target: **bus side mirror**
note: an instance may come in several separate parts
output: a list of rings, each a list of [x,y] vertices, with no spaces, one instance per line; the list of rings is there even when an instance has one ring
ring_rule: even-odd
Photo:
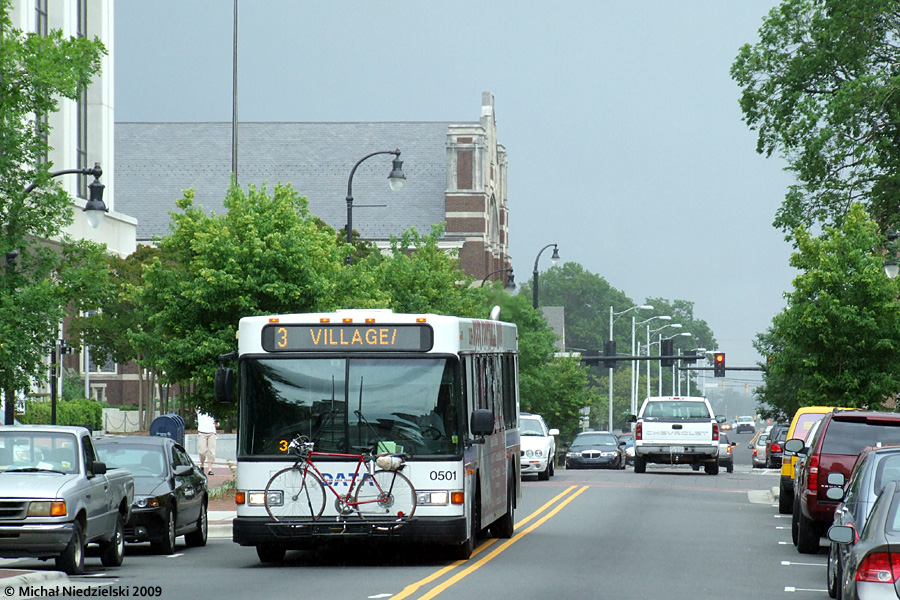
[[[470,422],[470,428],[473,436],[485,436],[489,435],[493,432],[494,416],[491,410],[485,409],[476,409],[472,414]]]
[[[217,402],[233,404],[234,400],[233,390],[234,380],[233,370],[230,368],[217,368],[215,375],[215,395]]]

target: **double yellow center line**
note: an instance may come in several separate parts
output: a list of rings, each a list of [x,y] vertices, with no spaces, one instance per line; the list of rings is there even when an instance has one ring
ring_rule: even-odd
[[[473,564],[462,570],[433,588],[417,600],[431,600],[461,580],[470,575],[495,558],[525,536],[531,533],[555,515],[589,487],[570,486],[515,525],[516,534],[491,549],[500,540],[493,538],[485,541],[476,549],[469,561],[461,560],[455,562],[429,576],[409,585],[396,595],[392,596],[392,600],[400,600],[408,598],[424,586],[443,577],[463,565],[474,560]],[[526,527],[530,521],[535,522]]]

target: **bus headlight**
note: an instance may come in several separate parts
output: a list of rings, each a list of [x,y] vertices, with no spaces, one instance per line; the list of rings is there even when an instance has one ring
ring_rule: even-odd
[[[249,491],[247,494],[247,504],[251,506],[265,506],[267,503],[265,491]],[[279,490],[273,490],[268,492],[268,506],[283,506],[283,491]]]
[[[446,506],[449,502],[449,492],[445,491],[416,491],[416,498],[417,506]]]

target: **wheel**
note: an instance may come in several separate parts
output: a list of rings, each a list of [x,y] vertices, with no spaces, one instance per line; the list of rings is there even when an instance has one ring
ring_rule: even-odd
[[[416,506],[416,493],[412,484],[403,474],[396,471],[379,470],[364,476],[357,487],[354,500],[356,510],[362,518],[376,518],[380,517],[403,518],[409,518],[413,516]]]
[[[267,484],[265,491],[265,507],[268,514],[274,521],[309,520],[315,520],[319,518],[324,510],[325,502],[325,489],[319,478],[313,471],[307,470],[305,472],[298,467],[290,467],[280,470],[272,476]]]
[[[840,563],[839,550],[836,544],[832,543],[829,549],[827,568],[827,589],[828,593],[831,598],[839,598],[841,594],[842,569]]]
[[[728,473],[733,473],[734,469],[734,465],[733,462],[730,462],[726,467],[727,474]]]
[[[805,517],[801,511],[799,515],[797,548],[800,553],[807,554],[814,554],[818,552],[820,544],[819,545],[820,538],[818,531],[817,524],[813,521]]]
[[[713,462],[711,463],[706,463],[704,466],[705,473],[709,475],[717,475],[719,471],[719,467],[718,462]]]
[[[286,551],[284,547],[275,545],[257,545],[256,549],[259,560],[264,563],[277,563],[282,561],[285,555]]]
[[[548,460],[548,463],[544,470],[538,473],[538,480],[545,481],[549,480],[550,476],[550,463]]]
[[[107,567],[120,567],[123,561],[125,544],[124,533],[124,520],[121,514],[117,516],[116,527],[114,534],[111,539],[100,543],[101,559],[102,564]]]
[[[508,539],[512,537],[514,533],[514,525],[515,521],[514,514],[514,500],[515,488],[511,477],[508,482],[507,491],[507,509],[505,515],[492,523],[490,526],[490,532],[495,538]]]
[[[788,481],[788,485],[786,486],[784,481],[780,481],[779,506],[779,514],[791,514],[792,510],[793,496],[794,498],[793,490],[791,486],[791,481]]]
[[[620,470],[625,470],[627,463],[627,457],[625,456],[620,456]]]
[[[477,545],[478,536],[480,529],[480,488],[476,490],[474,499],[470,507],[469,516],[470,514],[470,521],[469,534],[466,540],[453,548],[453,556],[459,560],[468,560]]]
[[[68,545],[61,555],[55,558],[56,567],[69,575],[79,575],[84,573],[84,559],[85,541],[83,527],[80,521],[76,520],[73,526],[73,533]]]
[[[185,542],[188,547],[201,547],[206,546],[208,534],[208,510],[207,503],[205,500],[201,506],[201,512],[197,522],[197,529],[184,535]]]
[[[800,511],[799,498],[795,497],[792,504],[793,508],[792,510],[791,529],[791,534],[793,545],[797,547],[798,541],[799,517]]]
[[[176,516],[174,511],[170,508],[166,513],[164,528],[162,535],[151,540],[151,551],[158,554],[172,555],[175,551],[176,537]]]
[[[555,452],[550,454],[551,455],[548,462],[549,462],[549,476],[553,476],[555,473]]]
[[[646,460],[644,457],[634,456],[634,473],[645,473],[646,469]]]

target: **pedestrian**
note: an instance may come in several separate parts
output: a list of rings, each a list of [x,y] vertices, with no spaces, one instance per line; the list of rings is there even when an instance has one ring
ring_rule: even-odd
[[[205,471],[205,464],[208,463],[209,467],[208,474],[213,476],[213,466],[215,459],[218,422],[209,414],[202,412],[198,408],[197,412],[198,432],[198,449],[201,471]]]

